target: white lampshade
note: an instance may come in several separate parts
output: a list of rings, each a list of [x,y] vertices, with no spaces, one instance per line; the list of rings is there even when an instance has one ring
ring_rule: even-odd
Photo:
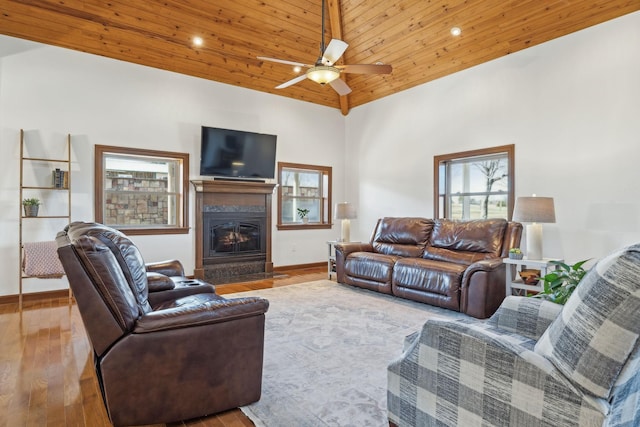
[[[528,259],[532,259],[539,260],[543,259],[543,249],[542,227],[541,223],[555,223],[555,215],[554,202],[553,198],[531,196],[533,197],[518,197],[515,204],[513,220],[519,222],[527,222],[532,223],[526,226],[526,254]]]
[[[334,215],[335,219],[342,220],[341,227],[341,234],[340,241],[345,242],[350,242],[350,219],[354,219],[357,218],[357,213],[356,209],[354,205],[347,202],[335,203]]]
[[[335,204],[335,208],[334,213],[335,219],[353,219],[357,218],[357,213],[356,209],[354,205],[347,202],[341,202]]]

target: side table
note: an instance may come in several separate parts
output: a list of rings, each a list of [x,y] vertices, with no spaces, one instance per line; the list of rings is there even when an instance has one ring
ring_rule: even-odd
[[[551,262],[564,262],[563,259],[549,258],[545,258],[541,260],[519,259],[504,258],[503,261],[506,265],[506,295],[521,295],[526,296],[528,291],[537,292],[542,292],[544,281],[540,279],[534,284],[525,284],[518,274],[523,270],[529,268],[540,270],[540,277],[544,277],[550,269],[554,269],[557,267]]]
[[[335,251],[335,245],[342,242],[335,240],[331,241],[327,241],[328,249],[328,260],[327,264],[328,274],[328,279],[330,280],[332,279],[332,275],[336,273],[336,269],[335,264],[336,260]]]
[[[342,243],[361,243],[359,242],[345,242],[337,240],[327,241],[328,249],[328,259],[327,263],[328,275],[328,279],[331,280],[333,275],[336,274],[336,264],[335,245]]]

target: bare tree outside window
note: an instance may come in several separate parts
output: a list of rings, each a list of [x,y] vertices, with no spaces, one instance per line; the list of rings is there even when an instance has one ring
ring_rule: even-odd
[[[484,149],[434,156],[434,217],[439,218],[444,218],[465,220],[474,219],[501,218],[511,219],[514,201],[514,145],[508,145]]]
[[[473,164],[482,172],[486,179],[485,183],[486,187],[486,194],[482,203],[482,218],[485,219],[489,218],[489,209],[490,195],[494,184],[508,177],[507,173],[499,174],[505,170],[502,165],[503,163],[503,159],[496,159]]]

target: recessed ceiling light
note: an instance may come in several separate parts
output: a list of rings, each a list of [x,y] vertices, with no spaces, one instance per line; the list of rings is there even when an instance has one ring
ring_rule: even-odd
[[[203,39],[200,37],[199,36],[195,36],[192,41],[193,43],[193,45],[198,46],[198,47],[203,45]]]
[[[293,71],[296,73],[300,73],[301,71],[301,67],[299,66],[294,66]]]
[[[459,36],[461,33],[461,29],[458,27],[452,27],[450,31],[453,36]]]

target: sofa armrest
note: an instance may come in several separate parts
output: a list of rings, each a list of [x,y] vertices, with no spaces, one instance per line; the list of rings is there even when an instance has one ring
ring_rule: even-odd
[[[196,285],[182,285],[178,284],[172,289],[152,292],[151,289],[148,295],[148,299],[149,303],[153,308],[155,310],[166,304],[170,304],[176,300],[187,297],[200,294],[215,294],[215,287],[212,285],[204,282],[200,282]],[[171,283],[175,283],[173,279]]]
[[[339,253],[346,258],[350,253],[357,252],[373,252],[373,246],[369,243],[364,243],[347,242],[343,243],[338,243],[335,245],[336,257]]]
[[[339,243],[335,245],[336,265],[336,278],[337,282],[341,283],[345,283],[344,276],[345,278],[344,266],[347,258],[349,254],[356,252],[374,252],[372,244],[368,243],[356,243],[347,242],[343,243]]]
[[[472,274],[476,271],[493,271],[502,268],[504,264],[501,258],[493,258],[490,259],[478,261],[470,265],[465,272],[465,276]]]
[[[166,276],[184,276],[184,270],[183,266],[179,260],[166,260],[161,262],[146,263],[145,265],[147,272],[153,272],[165,275]]]
[[[527,337],[537,341],[544,332],[562,310],[563,306],[544,300],[535,298],[512,296],[507,296],[494,315],[488,321],[488,323],[506,331],[513,332]]]
[[[150,293],[163,291],[170,290],[175,288],[175,284],[173,280],[169,277],[163,274],[151,271],[147,271],[147,277],[148,289]]]
[[[445,420],[447,425],[469,425],[471,419],[474,425],[521,425],[525,418],[528,425],[601,426],[608,408],[607,402],[581,393],[544,357],[532,351],[532,340],[510,333],[502,333],[484,322],[464,320],[454,321],[430,319],[425,323],[419,336],[398,359],[392,361],[388,367],[388,385],[387,400],[389,420],[398,425],[435,425]],[[500,410],[487,410],[487,402],[493,407]]]
[[[464,272],[461,283],[461,300],[460,310],[465,313],[474,317],[483,319],[492,316],[505,298],[505,284],[506,268],[501,258],[493,258],[476,262],[470,265]]]
[[[268,300],[257,297],[247,297],[231,299],[218,299],[196,304],[189,304],[151,312],[141,317],[137,322],[133,330],[136,334],[148,333],[165,330],[176,329],[207,324],[225,322],[252,316],[262,315],[267,312],[269,304]]]

